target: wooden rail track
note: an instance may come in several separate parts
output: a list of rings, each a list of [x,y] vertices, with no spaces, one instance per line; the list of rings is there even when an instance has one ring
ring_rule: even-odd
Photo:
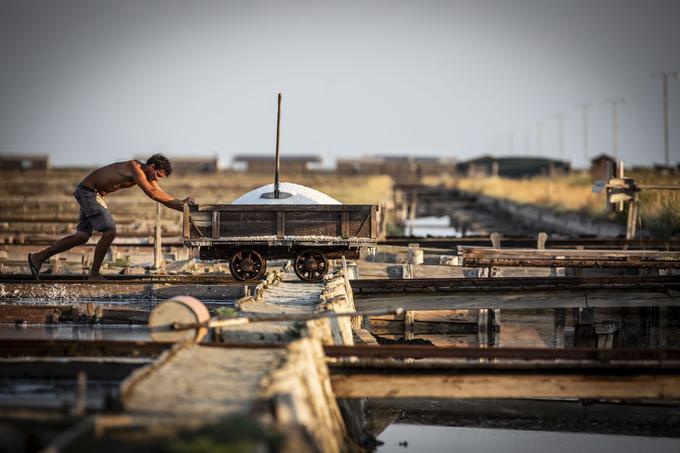
[[[659,269],[680,268],[680,252],[674,251],[639,250],[563,250],[547,249],[543,250],[531,249],[501,249],[486,247],[478,247],[460,246],[457,253],[462,257],[462,266],[517,266],[540,267],[570,267],[585,268],[589,267],[612,268],[654,268]]]
[[[239,282],[229,275],[219,275],[215,274],[207,275],[118,275],[107,275],[105,280],[95,281],[89,281],[87,275],[59,275],[41,274],[39,281],[30,275],[22,274],[0,274],[0,284],[42,285],[51,283],[68,284],[109,285],[121,284],[126,285],[178,284],[213,285],[224,285],[243,286],[244,282]]]
[[[680,250],[680,240],[674,239],[654,239],[630,240],[619,238],[595,238],[591,237],[577,238],[549,238],[545,242],[546,248],[567,249],[575,249],[581,247],[585,249],[621,249],[636,250],[640,249],[659,250]],[[488,236],[470,236],[457,238],[453,237],[388,237],[378,242],[378,245],[407,246],[412,243],[416,243],[423,247],[446,249],[456,249],[460,246],[491,246],[492,242]],[[504,248],[536,248],[538,238],[526,236],[503,236],[500,244]]]

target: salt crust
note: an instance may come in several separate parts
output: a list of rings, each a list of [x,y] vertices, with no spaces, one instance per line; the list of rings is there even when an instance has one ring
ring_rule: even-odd
[[[263,186],[246,193],[231,203],[241,205],[266,204],[302,204],[325,205],[338,205],[342,203],[323,193],[311,188],[298,184],[282,182],[279,187],[279,191],[290,193],[291,197],[278,199],[268,198],[261,198],[262,194],[274,191],[274,184],[270,184]]]

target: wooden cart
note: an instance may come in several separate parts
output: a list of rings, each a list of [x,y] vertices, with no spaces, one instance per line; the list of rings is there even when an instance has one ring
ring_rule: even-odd
[[[328,259],[344,257],[358,259],[360,247],[375,247],[378,235],[377,220],[377,206],[372,205],[185,205],[183,219],[183,241],[186,246],[199,247],[200,259],[229,259],[230,271],[235,278],[243,281],[260,279],[265,273],[267,259],[292,259],[295,272],[302,281],[320,281],[328,270]]]

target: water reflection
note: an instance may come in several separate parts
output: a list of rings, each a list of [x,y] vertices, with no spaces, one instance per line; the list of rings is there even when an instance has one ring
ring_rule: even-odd
[[[619,453],[648,452],[680,452],[680,439],[615,435],[496,429],[399,424],[392,424],[378,437],[383,443],[376,451],[381,453],[428,452],[432,453],[469,452],[524,452],[531,453],[556,452],[572,453],[576,450],[580,453],[598,453],[615,451]]]
[[[58,325],[30,325],[26,326],[16,325],[0,325],[0,340],[8,339],[12,339],[16,340],[20,339],[33,340],[37,339],[52,340],[76,340],[99,341],[151,341],[148,326],[108,325],[78,325],[60,324]]]
[[[382,317],[371,318],[371,331],[382,344],[405,341],[426,342],[438,346],[475,347],[485,346],[557,348],[572,347],[631,348],[680,347],[680,307],[600,307],[594,308],[497,309],[483,309],[416,311],[412,329],[405,328],[404,318]]]
[[[425,237],[431,236],[434,237],[461,237],[462,235],[460,231],[450,225],[450,221],[449,217],[422,217],[411,220],[406,220],[405,231],[408,236]]]

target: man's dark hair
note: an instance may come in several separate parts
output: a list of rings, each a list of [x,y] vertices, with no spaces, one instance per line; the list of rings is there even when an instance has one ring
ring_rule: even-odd
[[[164,170],[166,176],[170,176],[173,170],[172,165],[169,159],[163,155],[158,153],[154,154],[147,160],[146,165],[154,164],[156,170]]]

